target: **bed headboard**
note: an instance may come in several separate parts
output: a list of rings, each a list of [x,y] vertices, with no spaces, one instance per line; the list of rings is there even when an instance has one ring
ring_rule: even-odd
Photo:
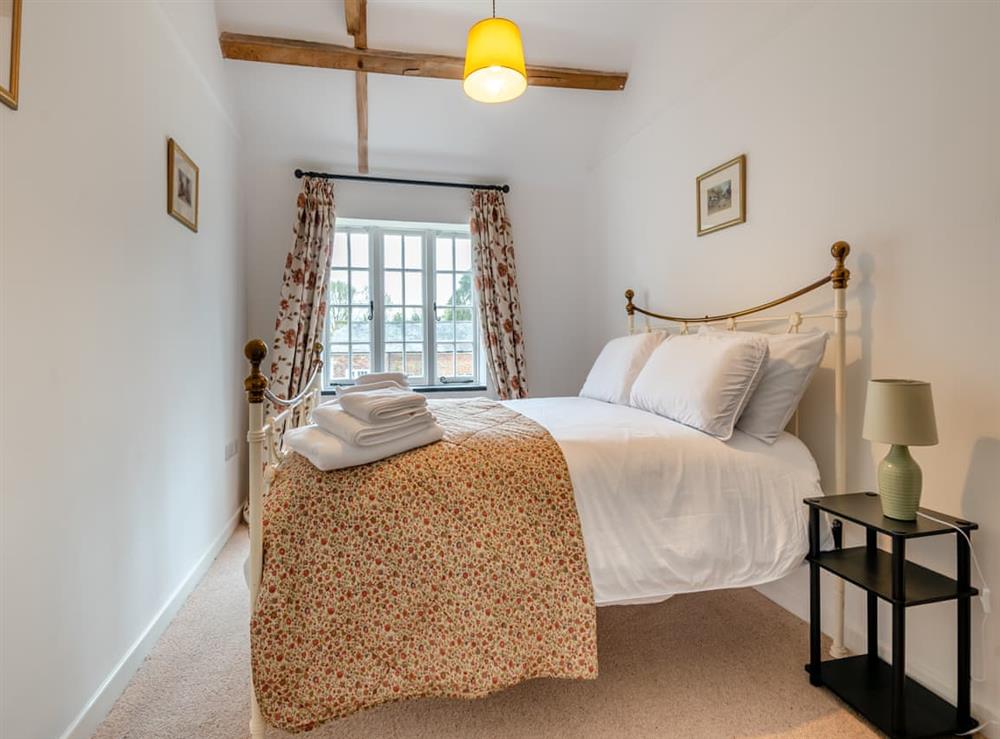
[[[629,288],[625,293],[629,334],[635,333],[636,313],[646,317],[644,331],[655,330],[649,319],[679,324],[681,333],[688,333],[691,324],[724,324],[731,330],[736,330],[740,324],[761,324],[787,322],[787,332],[797,332],[804,320],[833,320],[834,382],[834,494],[846,494],[846,420],[845,416],[846,332],[846,289],[851,274],[844,264],[850,250],[849,244],[839,240],[829,249],[835,263],[831,272],[812,283],[785,295],[753,307],[724,314],[689,317],[660,314],[634,304],[635,292]],[[819,289],[830,283],[833,289],[833,313],[804,314],[796,311],[786,314],[761,314]],[[837,604],[838,622],[835,629],[831,654],[842,657],[846,652],[843,647],[843,594],[842,581],[837,580]]]

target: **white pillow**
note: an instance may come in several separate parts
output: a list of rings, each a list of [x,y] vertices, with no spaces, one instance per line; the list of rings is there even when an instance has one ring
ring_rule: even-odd
[[[755,334],[765,338],[769,348],[769,355],[760,383],[738,421],[736,428],[769,444],[773,444],[779,437],[792,417],[824,355],[828,336],[824,331],[813,330],[808,332],[777,334]]]
[[[768,352],[767,340],[761,337],[731,332],[709,332],[696,334],[672,336],[655,350],[636,379],[631,392],[630,405],[655,413],[700,430],[722,440],[730,439],[737,421],[762,375]]]
[[[580,392],[580,396],[623,405],[628,404],[631,388],[636,378],[651,354],[666,336],[663,332],[648,332],[613,339],[607,343],[594,363]]]

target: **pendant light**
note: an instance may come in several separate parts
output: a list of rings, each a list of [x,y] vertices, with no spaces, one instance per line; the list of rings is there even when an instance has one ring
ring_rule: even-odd
[[[498,103],[510,101],[521,95],[527,87],[527,80],[522,41],[518,26],[508,19],[495,17],[495,0],[493,4],[493,16],[479,21],[469,30],[465,60],[463,88],[469,97],[479,102]]]

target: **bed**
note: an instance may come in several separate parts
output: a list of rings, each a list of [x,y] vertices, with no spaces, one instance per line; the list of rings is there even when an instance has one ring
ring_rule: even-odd
[[[822,495],[817,467],[805,444],[787,432],[772,446],[738,431],[729,442],[719,441],[691,428],[646,411],[576,396],[504,401],[505,405],[540,423],[558,443],[566,459],[582,528],[596,604],[600,606],[659,602],[674,594],[725,588],[753,586],[779,579],[801,564],[807,552],[807,516],[801,498]]]
[[[266,722],[295,731],[389,700],[426,695],[478,697],[522,680],[545,675],[577,678],[596,677],[595,606],[653,603],[680,593],[757,585],[779,579],[801,564],[807,552],[806,517],[801,499],[822,494],[817,466],[805,444],[788,432],[769,445],[740,432],[724,442],[650,412],[581,397],[434,404],[436,414],[450,421],[444,441],[373,464],[323,474],[281,446],[281,430],[305,421],[319,398],[319,371],[299,397],[274,397],[260,368],[267,346],[257,339],[247,344],[250,466],[248,583],[251,591],[252,692],[250,735],[263,738]],[[743,325],[782,321],[792,333],[806,320],[832,320],[834,362],[834,493],[845,492],[844,364],[848,244],[838,241],[831,249],[836,265],[828,275],[797,291],[744,311],[693,318],[658,314],[634,304],[634,291],[625,291],[629,334],[636,332],[636,316],[679,326],[682,334],[697,324],[721,324],[733,332]],[[767,311],[829,284],[834,287],[831,313],[770,315]],[[832,653],[843,654],[843,592],[838,588]],[[265,419],[264,398],[285,410]],[[420,553],[441,548],[444,566]],[[461,502],[465,487],[477,494],[466,511]],[[402,479],[413,494],[391,494]],[[379,552],[387,550],[394,569],[387,572]],[[525,462],[508,464],[507,459],[523,453]]]

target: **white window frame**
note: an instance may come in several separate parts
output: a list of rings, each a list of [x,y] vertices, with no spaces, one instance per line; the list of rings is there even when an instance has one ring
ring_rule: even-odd
[[[483,385],[483,365],[480,321],[477,290],[472,290],[473,358],[474,374],[470,377],[457,376],[442,378],[437,375],[437,324],[434,306],[437,302],[436,289],[436,241],[438,237],[471,239],[468,224],[419,223],[354,219],[341,219],[336,222],[336,232],[364,232],[368,233],[369,296],[372,301],[370,372],[385,372],[385,294],[384,235],[420,235],[422,239],[422,298],[421,305],[423,312],[423,375],[409,378],[413,386],[438,387],[456,390]],[[324,385],[329,388],[354,384],[353,379],[331,378],[329,374],[332,362],[326,361],[325,380]],[[324,333],[327,354],[330,350],[330,312],[328,309]],[[405,248],[401,270],[405,271]],[[332,306],[332,288],[327,303]],[[453,339],[452,344],[471,342],[458,342]]]
[[[353,259],[350,248],[350,235],[361,232],[368,233],[363,229],[347,225],[336,230],[346,236],[348,255],[347,265],[337,266],[331,265],[331,272],[338,271],[347,272],[349,281],[348,298],[348,325],[353,324],[353,310],[364,309],[368,315],[374,315],[373,297],[375,287],[372,282],[373,276],[373,265],[372,260],[373,252],[370,233],[368,237],[368,247],[367,268],[352,267]],[[333,366],[330,356],[334,345],[343,345],[343,342],[332,342],[330,321],[332,312],[335,306],[344,306],[334,301],[332,273],[327,291],[327,314],[325,318],[324,341],[326,356],[324,364],[324,385],[330,387],[335,383],[342,384],[342,379],[332,379],[329,374]],[[366,304],[352,304],[353,294],[350,288],[350,275],[352,271],[367,272],[370,302]],[[369,327],[370,339],[369,343],[370,367],[375,354],[374,318],[371,318]],[[348,357],[348,374],[350,372],[352,355]],[[353,326],[348,333],[349,339],[353,337]],[[348,341],[348,346],[352,346]]]

